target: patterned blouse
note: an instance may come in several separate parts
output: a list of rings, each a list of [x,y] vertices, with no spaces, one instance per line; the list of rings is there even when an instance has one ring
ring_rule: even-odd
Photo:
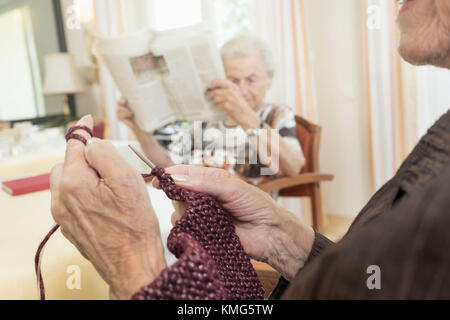
[[[204,122],[198,121],[190,124],[188,128],[171,136],[171,143],[168,144],[167,150],[172,161],[177,164],[195,164],[226,169],[232,173],[237,173],[242,177],[252,182],[257,183],[261,178],[261,168],[267,168],[260,158],[254,145],[250,143],[246,132],[239,126],[227,126],[223,121],[217,122]],[[277,130],[280,137],[290,149],[297,153],[299,158],[304,158],[303,153],[297,138],[295,128],[296,124],[294,112],[289,107],[282,107],[272,104],[264,104],[257,112],[262,121],[267,124],[272,128]],[[278,172],[273,172],[268,176],[275,177]]]

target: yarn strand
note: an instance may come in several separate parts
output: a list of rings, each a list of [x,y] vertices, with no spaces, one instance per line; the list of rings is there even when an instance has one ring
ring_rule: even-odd
[[[43,252],[43,250],[51,236],[56,232],[59,227],[59,225],[55,224],[42,241],[39,246],[36,253],[35,258],[35,270],[37,277],[38,287],[40,298],[41,300],[45,300],[45,290],[41,272],[41,264]]]
[[[42,278],[41,265],[43,254],[44,249],[48,241],[54,233],[61,227],[57,224],[55,224],[40,243],[36,252],[34,261],[35,263],[35,270],[37,279],[37,283],[39,292],[40,300],[45,300],[45,288],[44,283]],[[87,139],[79,134],[75,134],[74,131],[79,130],[83,130],[87,132],[92,138],[93,136],[92,130],[86,126],[72,126],[67,132],[65,136],[66,142],[71,139],[75,139],[81,141],[85,146],[87,143]]]

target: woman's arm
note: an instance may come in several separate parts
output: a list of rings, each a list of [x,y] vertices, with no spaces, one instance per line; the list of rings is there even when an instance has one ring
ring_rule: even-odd
[[[281,274],[281,276],[289,281],[293,280],[297,273],[306,263],[314,244],[315,236],[314,230],[303,222],[293,214],[278,206],[275,213],[281,218],[278,227],[271,231],[268,243],[270,244],[270,249],[267,256],[269,260],[265,261]]]
[[[249,142],[257,151],[262,163],[268,166],[275,173],[281,173],[281,175],[290,177],[297,176],[300,172],[305,163],[305,160],[301,152],[287,144],[285,140],[281,137],[279,133],[268,125],[264,123],[264,127],[262,132],[259,136],[249,137]],[[249,128],[244,128],[245,131],[258,127],[261,121],[258,116],[259,123]],[[256,124],[256,118],[254,122]]]
[[[134,118],[134,114],[132,110],[128,107],[128,101],[123,98],[117,102],[118,104],[117,115],[119,120],[126,124],[135,135],[139,142],[142,148],[144,153],[147,157],[150,160],[156,165],[165,168],[174,165],[166,151],[154,138],[152,133],[146,132],[142,130],[137,124]]]
[[[163,168],[166,168],[174,165],[176,163],[173,163],[165,149],[160,145],[154,137],[152,133],[141,131],[135,132],[135,134],[139,142],[144,153],[147,157],[150,160],[156,165]]]
[[[280,136],[276,131],[272,132],[271,127],[265,124],[264,128],[267,133],[260,136],[259,140],[255,137],[249,139],[249,143],[254,147],[258,147],[258,142],[262,146],[256,149],[263,163],[271,167],[275,173],[280,173],[286,176],[294,176],[298,175],[305,162],[300,148],[291,148]],[[210,101],[223,110],[237,123],[246,131],[252,129],[260,128],[261,120],[256,111],[251,108],[245,100],[236,85],[227,80],[217,80],[212,83],[210,87],[221,87],[209,92],[206,97],[208,101]],[[271,145],[273,140],[276,145]],[[278,161],[271,161],[276,158]]]

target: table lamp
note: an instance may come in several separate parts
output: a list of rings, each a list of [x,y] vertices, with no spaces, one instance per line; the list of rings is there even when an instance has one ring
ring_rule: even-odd
[[[43,91],[45,95],[64,95],[64,113],[66,116],[70,115],[70,110],[68,102],[68,95],[79,93],[85,90],[85,85],[83,80],[77,71],[74,61],[73,56],[67,53],[54,53],[45,56],[45,75]]]

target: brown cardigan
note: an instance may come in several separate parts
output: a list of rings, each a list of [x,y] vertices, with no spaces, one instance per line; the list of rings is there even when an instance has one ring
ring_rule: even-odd
[[[342,240],[336,244],[317,233],[313,247],[307,262],[290,284],[282,278],[270,298],[296,299],[450,299],[450,110],[432,126],[405,161],[394,177],[377,192],[359,214]],[[373,271],[368,271],[368,267],[374,265],[379,266],[381,289],[368,289],[367,280],[373,275]]]

